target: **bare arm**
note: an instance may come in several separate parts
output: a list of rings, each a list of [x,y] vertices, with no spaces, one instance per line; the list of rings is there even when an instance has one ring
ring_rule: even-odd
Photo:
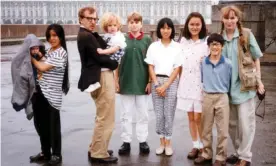
[[[97,51],[99,54],[113,54],[119,50],[121,48],[118,46],[113,46],[115,47],[111,47],[106,49],[102,49],[98,48]]]
[[[179,73],[179,77],[181,77],[183,68],[181,67],[180,66]]]
[[[259,58],[255,60],[255,64],[256,68],[257,72],[256,70],[257,74],[257,87],[258,85],[257,89],[259,93],[263,94],[265,91],[264,86],[261,80],[261,72],[260,63],[260,59]]]
[[[31,60],[34,65],[39,71],[44,72],[49,70],[55,67],[51,65],[43,62],[44,61],[38,61],[32,57]]]
[[[178,68],[175,68],[171,75],[170,74],[169,80],[162,85],[163,87],[164,85],[166,89],[169,87],[176,78],[179,73],[180,69],[180,67],[176,67]]]
[[[258,79],[257,77],[258,85],[261,80],[261,74],[260,63],[260,59],[258,59],[260,58],[256,59],[254,63],[255,63],[257,75]]]
[[[114,77],[115,85],[115,89],[117,93],[120,92],[119,79],[119,64],[116,70],[114,70]]]
[[[166,90],[173,82],[179,73],[180,67],[177,67],[177,69],[176,67],[170,76],[167,82],[166,82],[162,85],[156,88],[156,90],[159,96],[164,96],[162,97],[166,96]]]
[[[155,85],[158,85],[158,83],[156,75],[154,71],[154,66],[153,65],[149,65],[149,74],[152,81]]]

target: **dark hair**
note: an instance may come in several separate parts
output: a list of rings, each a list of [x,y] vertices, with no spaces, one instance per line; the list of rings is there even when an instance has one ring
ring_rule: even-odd
[[[174,25],[171,19],[169,18],[162,18],[158,23],[156,33],[157,33],[157,37],[160,39],[162,39],[162,36],[160,31],[162,27],[163,28],[165,25],[166,24],[168,24],[166,25],[172,29],[172,31],[170,37],[170,39],[174,39],[175,35],[175,30]]]
[[[182,34],[180,35],[183,36],[187,39],[191,39],[191,34],[189,30],[188,25],[191,19],[195,17],[195,18],[199,18],[201,20],[202,26],[202,27],[199,33],[199,39],[202,39],[206,37],[207,35],[207,30],[205,22],[203,16],[199,13],[197,12],[193,12],[189,14],[184,25],[184,29]]]
[[[207,41],[208,47],[210,44],[211,43],[215,41],[218,42],[223,46],[225,41],[222,35],[221,35],[217,33],[213,33],[208,37]]]
[[[46,32],[46,38],[48,42],[50,39],[50,32],[51,30],[55,31],[55,32],[57,35],[61,43],[61,47],[62,46],[65,51],[66,49],[67,55],[68,53],[66,43],[64,30],[62,26],[58,24],[52,24],[48,26]],[[68,70],[69,66],[68,55],[67,57],[67,63],[65,69],[64,77],[63,79],[62,90],[65,95],[68,93],[70,87],[69,80],[69,72]]]

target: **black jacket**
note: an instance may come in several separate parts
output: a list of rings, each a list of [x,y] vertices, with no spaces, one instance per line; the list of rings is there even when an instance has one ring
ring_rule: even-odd
[[[114,60],[111,60],[109,55],[99,55],[97,52],[97,48],[101,48],[104,49],[108,46],[98,33],[94,32],[92,32],[84,28],[80,27],[80,29],[77,38],[78,51],[79,51],[81,63],[81,73],[78,84],[78,88],[82,91],[84,91],[91,84],[93,84],[100,81],[101,68],[108,68],[111,70],[115,70],[118,66],[118,62]]]

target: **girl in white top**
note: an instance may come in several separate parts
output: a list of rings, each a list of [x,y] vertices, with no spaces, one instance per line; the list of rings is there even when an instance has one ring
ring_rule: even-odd
[[[173,153],[171,142],[173,123],[175,112],[176,107],[178,80],[177,76],[179,72],[181,64],[180,57],[180,48],[179,43],[173,41],[175,35],[175,31],[173,23],[171,19],[167,18],[162,18],[159,22],[157,26],[157,36],[160,40],[151,44],[147,52],[147,56],[145,62],[149,64],[149,72],[153,83],[152,86],[152,94],[154,110],[156,115],[156,131],[160,138],[160,147],[156,149],[156,154],[161,154],[165,151],[165,155],[172,155]]]
[[[206,35],[207,34],[206,27],[204,20],[201,14],[197,12],[192,12],[187,18],[181,40],[180,42],[182,50],[181,56],[182,68],[180,78],[179,86],[177,96],[177,108],[188,112],[189,124],[190,133],[193,141],[193,148],[188,155],[188,159],[195,159],[198,155],[200,151],[203,147],[201,140],[201,127],[200,127],[202,107],[202,91],[201,74],[200,65],[203,57],[208,55],[208,49]]]

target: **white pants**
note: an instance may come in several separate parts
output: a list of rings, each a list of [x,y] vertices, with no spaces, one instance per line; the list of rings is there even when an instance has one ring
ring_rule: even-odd
[[[121,124],[122,132],[121,137],[123,142],[131,142],[132,140],[132,122],[133,114],[136,115],[136,134],[137,138],[140,143],[146,141],[148,136],[148,123],[149,119],[148,114],[148,95],[120,95],[121,103],[122,103],[121,116]]]
[[[236,154],[238,154],[239,159],[242,159],[251,162],[252,154],[251,149],[253,142],[255,134],[256,121],[255,120],[255,100],[256,99],[252,98],[241,104],[236,105],[232,104],[230,104],[230,113],[229,130],[229,134],[230,136],[236,152]]]

